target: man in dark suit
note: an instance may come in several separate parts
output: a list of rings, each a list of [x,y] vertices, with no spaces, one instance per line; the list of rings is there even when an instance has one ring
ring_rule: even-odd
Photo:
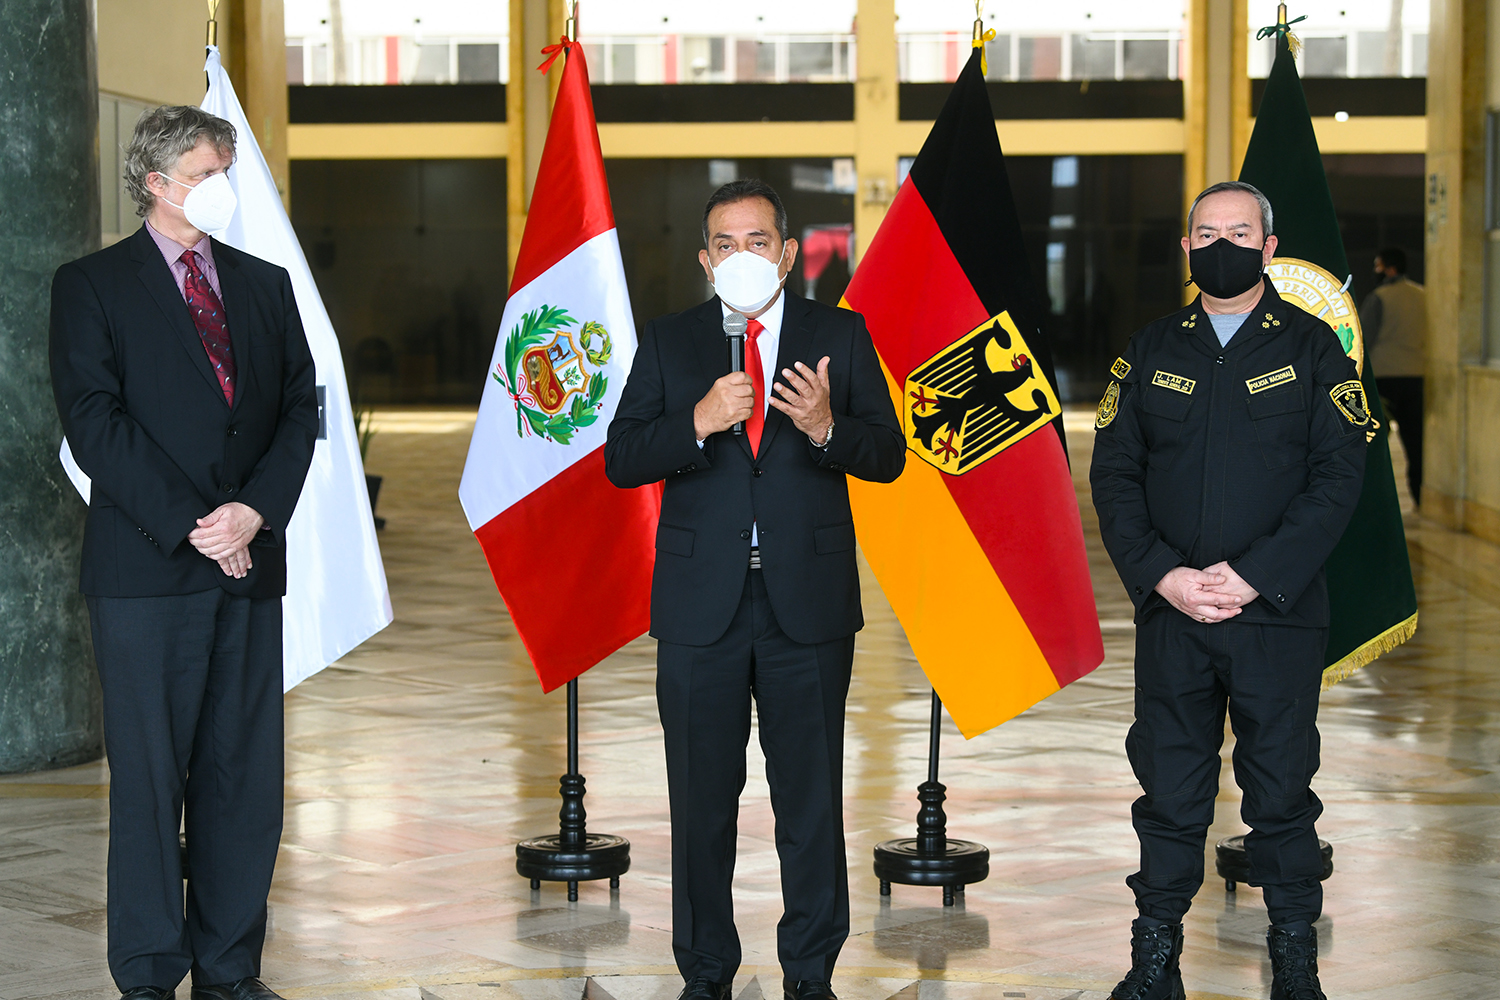
[[[778,927],[778,950],[788,1000],[832,998],[831,975],[849,926],[841,789],[844,707],[861,616],[854,530],[844,476],[892,482],[904,467],[905,445],[879,361],[861,315],[782,292],[797,253],[778,194],[760,181],[742,180],[721,187],[706,205],[700,262],[718,294],[703,305],[647,324],[605,448],[606,473],[617,486],[631,488],[665,480],[651,603],[651,634],[659,640],[657,693],[665,736],[672,826],[673,943],[689,1000],[727,999],[741,956],[731,903],[738,798],[745,781],[751,697],[756,703],[774,813],[785,911]],[[724,321],[732,310],[748,318],[745,371],[728,371]]]
[[[282,601],[286,586],[285,534],[312,458],[318,423],[313,366],[287,271],[208,238],[204,231],[224,228],[235,206],[225,173],[234,160],[234,127],[194,107],[162,107],[142,116],[126,154],[126,183],[146,224],[126,240],[59,268],[53,281],[51,365],[56,402],[74,457],[93,482],[81,570],[102,687],[106,745],[111,774],[108,876],[108,959],[115,982],[130,1000],[171,1000],[178,982],[191,973],[193,1000],[273,1000],[276,996],[258,980],[270,882],[283,822]],[[178,837],[185,816],[188,870],[185,905]]]

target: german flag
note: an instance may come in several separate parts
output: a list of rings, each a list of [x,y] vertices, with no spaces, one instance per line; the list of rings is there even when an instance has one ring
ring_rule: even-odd
[[[1095,668],[1104,657],[1077,502],[1067,459],[1051,354],[1038,323],[1040,312],[981,65],[981,49],[975,48],[846,292],[844,305],[865,315],[915,459],[893,485],[848,482],[861,546],[933,687],[966,738],[986,732]]]

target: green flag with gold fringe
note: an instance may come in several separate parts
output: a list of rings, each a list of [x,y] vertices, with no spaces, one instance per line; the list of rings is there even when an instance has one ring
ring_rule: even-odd
[[[1389,448],[1389,427],[1363,346],[1357,311],[1348,287],[1350,272],[1335,210],[1294,57],[1295,39],[1283,23],[1261,31],[1276,38],[1277,53],[1263,96],[1239,179],[1260,189],[1272,204],[1278,248],[1268,271],[1280,294],[1329,322],[1360,369],[1375,429],[1369,439],[1365,479],[1359,503],[1346,532],[1326,563],[1331,615],[1324,685],[1325,689],[1411,637],[1417,625],[1417,604]]]

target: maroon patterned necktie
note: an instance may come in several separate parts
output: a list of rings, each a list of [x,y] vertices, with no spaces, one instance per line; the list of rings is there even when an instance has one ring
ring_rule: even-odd
[[[185,294],[190,313],[222,389],[226,401],[232,408],[236,370],[227,323],[222,304],[206,277],[197,264],[195,251],[188,249],[179,258],[186,265]]]

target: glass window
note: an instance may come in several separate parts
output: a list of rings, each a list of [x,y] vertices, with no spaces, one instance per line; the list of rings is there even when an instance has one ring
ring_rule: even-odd
[[[469,44],[459,43],[457,47],[458,83],[493,83],[500,81],[500,48],[498,44]]]
[[[987,66],[987,79],[996,80],[1003,80],[1010,79],[1011,75],[1010,59],[1011,53],[1011,36],[1007,34],[999,34],[985,45],[985,55]]]
[[[301,39],[288,39],[286,52],[287,66],[287,81],[289,85],[302,85],[305,81],[304,50]]]
[[[1024,80],[1052,80],[1062,78],[1062,37],[1023,37],[1019,41],[1018,77]]]
[[[1308,77],[1343,77],[1348,75],[1347,37],[1342,36],[1334,37],[1311,37],[1303,39],[1303,50],[1300,58],[1302,75]]]
[[[1423,0],[1362,0],[1358,3],[1296,4],[1291,16],[1308,15],[1292,29],[1305,45],[1297,60],[1300,74],[1310,77],[1426,77],[1425,43],[1431,5]],[[1274,42],[1268,39],[1257,40],[1253,37],[1259,28],[1275,24],[1278,0],[1248,0],[1249,70],[1252,77],[1266,77],[1274,60]]]
[[[1072,61],[1070,79],[1114,79],[1116,75],[1116,40],[1112,38],[1099,38],[1076,33],[1072,36]]]
[[[834,73],[834,46],[832,41],[802,42],[794,41],[788,43],[788,79],[796,81],[831,79]]]
[[[450,44],[446,41],[430,41],[416,45],[416,56],[415,69],[411,82],[421,84],[445,83],[450,82]]]
[[[1122,75],[1124,79],[1168,79],[1174,76],[1171,60],[1172,43],[1166,39],[1125,39],[1122,44],[1123,52],[1123,70]]]

